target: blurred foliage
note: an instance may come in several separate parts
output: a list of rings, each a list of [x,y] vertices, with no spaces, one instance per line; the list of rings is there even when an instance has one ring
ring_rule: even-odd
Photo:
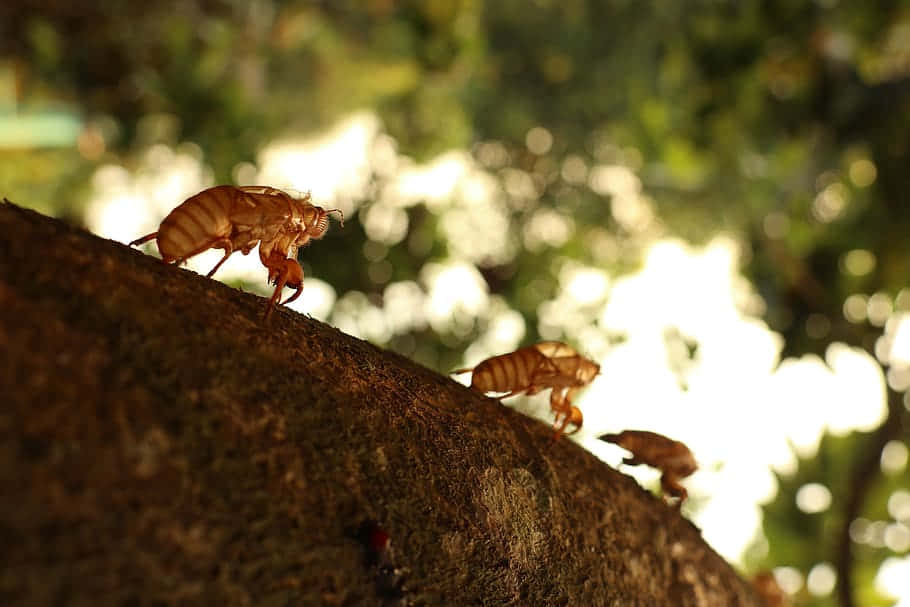
[[[478,265],[490,290],[523,315],[528,328],[527,342],[537,338],[539,306],[558,292],[558,272],[567,259],[620,273],[637,265],[643,241],[671,233],[702,243],[721,230],[737,237],[745,250],[746,270],[766,304],[765,319],[785,337],[785,353],[823,352],[834,339],[873,350],[884,321],[845,318],[842,308],[848,295],[883,294],[891,305],[910,277],[910,205],[905,204],[910,162],[910,7],[896,0],[850,3],[833,0],[721,0],[713,2],[648,3],[625,0],[369,0],[279,1],[185,0],[179,3],[31,0],[0,5],[0,136],[18,120],[69,111],[80,118],[83,129],[68,146],[6,143],[0,151],[0,191],[11,199],[78,222],[93,170],[106,161],[133,166],[153,143],[197,143],[217,182],[232,182],[240,163],[255,163],[258,150],[278,136],[317,132],[337,118],[364,107],[375,108],[401,151],[423,161],[452,148],[471,149],[482,165],[505,181],[516,175],[529,177],[534,196],[509,208],[511,225],[526,229],[542,209],[572,218],[573,228],[565,241]],[[770,553],[754,564],[788,564],[806,572],[818,561],[839,562],[837,538],[846,531],[842,510],[809,515],[795,509],[795,494],[807,481],[822,483],[838,497],[856,491],[854,462],[907,433],[905,408],[891,405],[890,436],[826,437],[818,457],[801,462],[796,476],[782,479],[777,500],[765,510]],[[354,221],[307,262],[340,293],[361,292],[377,304],[388,281],[416,280],[427,262],[446,257],[438,217],[420,205],[408,207],[409,235],[375,255],[376,264],[332,262],[375,245]],[[588,186],[586,171],[595,164],[626,166],[640,178],[657,218],[644,228],[619,216],[608,195]],[[451,333],[422,328],[391,337],[390,346],[443,370],[457,365],[467,344],[486,330],[482,323]],[[874,574],[888,549],[855,544],[853,577],[862,605],[888,604],[871,590]],[[875,473],[858,514],[879,521],[892,489],[909,480]],[[834,605],[836,593],[824,599],[801,594],[798,605]],[[866,264],[847,263],[856,250],[866,253]],[[536,127],[551,138],[543,143],[530,141]]]
[[[898,524],[887,508],[888,499],[899,489],[910,487],[910,475],[906,469],[898,474],[880,475],[871,471],[867,477],[857,478],[852,474],[856,453],[868,452],[869,436],[854,433],[840,438],[828,435],[823,439],[817,454],[810,459],[800,459],[798,472],[790,476],[779,475],[779,497],[764,509],[764,526],[770,545],[768,553],[761,559],[766,567],[784,562],[806,574],[819,564],[836,567],[840,561],[844,533],[849,532],[854,562],[850,573],[857,591],[855,604],[869,607],[891,605],[893,601],[875,592],[874,581],[881,561],[894,553],[885,544],[887,526]],[[805,511],[798,506],[800,489],[815,484],[826,488],[835,496],[857,495],[852,484],[870,482],[872,486],[864,490],[865,502],[859,523],[849,527],[848,520],[849,499],[834,499],[818,512]],[[840,606],[836,593],[823,597],[814,597],[804,586],[793,600],[796,605]]]

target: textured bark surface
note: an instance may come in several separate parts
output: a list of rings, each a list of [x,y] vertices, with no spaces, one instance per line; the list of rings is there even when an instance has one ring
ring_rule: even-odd
[[[410,361],[289,310],[279,309],[264,323],[265,300],[12,205],[0,203],[0,492],[0,603],[18,605],[623,605],[759,606],[750,589],[678,513],[567,439],[551,444],[549,428]],[[393,549],[377,556],[362,532],[366,521],[376,521],[391,539]],[[376,565],[387,568],[400,567],[404,582]]]

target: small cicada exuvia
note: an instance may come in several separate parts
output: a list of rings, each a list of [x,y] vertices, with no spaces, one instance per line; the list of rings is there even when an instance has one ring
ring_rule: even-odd
[[[666,496],[679,498],[678,506],[687,498],[687,491],[678,481],[692,474],[697,468],[697,464],[689,448],[683,443],[654,432],[641,430],[626,430],[617,434],[604,434],[597,438],[615,444],[632,453],[632,457],[623,459],[623,463],[630,465],[645,464],[662,470],[661,487]]]
[[[275,288],[266,311],[267,317],[278,300],[282,289],[286,286],[296,289],[295,293],[282,303],[286,304],[296,299],[302,293],[304,273],[296,258],[298,248],[324,235],[328,228],[328,213],[338,212],[343,226],[343,213],[337,209],[326,210],[311,203],[309,193],[298,199],[281,190],[265,186],[222,186],[210,187],[187,199],[168,214],[161,223],[158,230],[131,242],[130,247],[156,238],[161,257],[165,262],[179,264],[191,257],[211,248],[224,250],[224,256],[206,276],[211,277],[233,252],[238,250],[247,255],[258,243],[261,262],[268,270],[268,280]]]
[[[456,370],[455,374],[473,371],[471,388],[482,393],[494,392],[503,393],[501,398],[522,394],[532,395],[551,388],[550,406],[555,415],[554,427],[557,437],[563,433],[570,422],[580,429],[583,421],[582,412],[571,403],[578,391],[591,382],[600,371],[599,365],[581,355],[571,347],[561,342],[548,341],[521,348],[513,352],[488,358],[474,367]]]

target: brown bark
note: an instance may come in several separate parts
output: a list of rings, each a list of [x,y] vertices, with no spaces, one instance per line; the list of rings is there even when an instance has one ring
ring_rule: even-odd
[[[282,307],[263,322],[266,301],[8,203],[0,206],[0,396],[0,603],[23,605],[184,605],[636,605],[759,606],[750,589],[677,512],[567,439],[551,444],[549,428],[410,361]],[[392,550],[376,554],[363,532],[365,521],[376,521],[391,537]]]

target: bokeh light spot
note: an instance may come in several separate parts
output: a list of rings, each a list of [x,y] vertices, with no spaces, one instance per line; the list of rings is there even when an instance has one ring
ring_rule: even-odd
[[[817,339],[821,339],[827,336],[831,328],[831,324],[827,317],[822,314],[814,313],[808,316],[805,323],[806,333],[810,338]]]
[[[890,494],[887,504],[888,513],[896,520],[903,522],[910,521],[910,490],[904,489],[899,489]]]
[[[808,574],[806,582],[807,588],[812,595],[821,597],[829,595],[833,590],[836,583],[837,577],[834,567],[829,563],[824,562],[814,565]]]
[[[851,163],[849,169],[849,175],[852,182],[858,187],[864,188],[869,186],[874,183],[877,177],[877,169],[874,163],[867,159],[860,159]]]
[[[901,553],[910,549],[910,528],[901,523],[892,523],[887,526],[884,533],[884,543],[886,547],[895,552]]]
[[[884,560],[875,578],[875,586],[878,591],[891,597],[898,598],[902,598],[910,597],[910,556],[903,557],[889,557]]]
[[[908,448],[906,444],[897,440],[893,440],[888,442],[882,450],[880,463],[882,471],[886,474],[891,475],[900,474],[906,468],[908,460]]]
[[[875,269],[876,263],[876,258],[872,252],[864,249],[855,249],[848,252],[843,256],[841,261],[843,270],[849,274],[856,277],[867,275]]]
[[[528,150],[537,155],[541,155],[545,154],[551,149],[553,142],[553,137],[550,131],[540,126],[538,126],[529,130],[526,136],[525,140]]]
[[[804,578],[801,572],[796,568],[787,566],[775,567],[773,573],[776,580],[784,592],[790,595],[795,595],[803,586]]]
[[[568,183],[575,185],[583,184],[586,182],[588,171],[587,165],[583,158],[577,155],[569,155],[563,162],[561,172],[562,178]]]
[[[826,223],[833,221],[839,217],[845,209],[848,198],[848,191],[845,185],[838,181],[827,186],[814,198],[811,209],[814,217],[821,222]]]
[[[843,313],[845,318],[852,323],[860,323],[866,321],[866,314],[868,298],[862,294],[852,294],[846,298],[843,307]]]
[[[883,327],[891,316],[893,309],[893,305],[889,295],[883,292],[879,292],[871,295],[867,303],[867,310],[866,312],[869,323],[875,326]]]
[[[829,508],[832,500],[832,496],[830,490],[826,487],[818,483],[808,483],[800,488],[796,495],[796,504],[801,511],[812,514],[822,512]]]

